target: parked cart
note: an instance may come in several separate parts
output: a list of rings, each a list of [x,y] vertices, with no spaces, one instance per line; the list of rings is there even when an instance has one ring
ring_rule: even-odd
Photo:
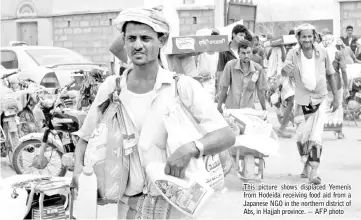
[[[265,164],[265,158],[272,155],[278,155],[278,150],[279,146],[277,134],[274,131],[271,124],[266,121],[267,117],[266,112],[249,109],[234,109],[234,110],[225,110],[225,117],[239,128],[239,133],[236,139],[235,145],[230,149],[233,160],[233,165],[236,170],[238,175],[242,181],[248,181],[246,182],[257,181],[263,179]]]

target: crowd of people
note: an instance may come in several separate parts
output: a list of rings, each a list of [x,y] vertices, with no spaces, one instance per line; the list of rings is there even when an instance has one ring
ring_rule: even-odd
[[[297,128],[296,143],[299,153],[304,162],[304,167],[301,173],[301,178],[308,178],[311,184],[321,184],[321,179],[318,172],[322,150],[322,134],[326,117],[335,117],[340,120],[340,126],[333,130],[342,134],[342,101],[347,95],[347,75],[345,69],[345,64],[355,62],[360,63],[361,51],[361,42],[352,35],[352,26],[347,27],[347,37],[335,40],[329,30],[323,30],[320,35],[312,24],[303,24],[290,31],[289,35],[295,35],[297,43],[272,47],[263,47],[258,36],[252,36],[251,32],[243,25],[234,25],[227,51],[188,54],[188,56],[168,56],[166,61],[161,53],[163,46],[167,43],[170,29],[168,22],[157,10],[128,9],[121,12],[118,18],[118,28],[121,34],[109,49],[114,55],[127,63],[131,62],[127,69],[122,66],[120,71],[122,88],[119,97],[129,115],[128,119],[137,142],[137,149],[130,154],[129,169],[129,178],[124,188],[124,198],[119,204],[119,212],[122,216],[144,218],[154,215],[154,208],[167,201],[156,200],[155,204],[147,201],[147,195],[158,195],[147,184],[148,179],[144,172],[142,164],[149,162],[145,155],[147,151],[156,148],[166,164],[165,173],[180,178],[184,177],[186,168],[192,158],[222,152],[234,144],[235,136],[222,115],[224,109],[255,108],[255,103],[258,99],[262,110],[267,110],[265,94],[268,88],[267,80],[274,75],[278,75],[285,93],[283,97],[288,103],[278,133],[280,137],[291,138],[285,131],[289,121],[288,115],[294,111]],[[179,95],[193,116],[200,122],[200,126],[208,132],[203,138],[182,146],[171,155],[165,156],[167,134],[162,121],[162,115],[159,111],[175,99],[173,91],[177,88],[172,72],[187,74],[181,60],[190,57],[195,60],[198,74],[205,78],[202,83],[206,89],[202,89],[201,85],[190,77],[179,79],[180,86]],[[116,88],[116,76],[107,78],[100,87],[96,98],[79,132],[80,140],[76,150],[76,163],[74,173],[75,181],[82,170],[85,150],[92,133],[101,114],[99,108]],[[167,215],[167,218],[178,218],[181,214],[171,206],[165,206],[157,216]],[[138,207],[149,206],[149,211],[140,212]],[[213,29],[210,34],[215,35],[220,33]],[[205,98],[210,94],[212,98]]]

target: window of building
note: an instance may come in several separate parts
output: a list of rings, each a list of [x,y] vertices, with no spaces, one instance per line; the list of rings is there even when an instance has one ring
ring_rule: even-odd
[[[193,24],[197,24],[197,17],[193,17]]]
[[[18,60],[16,54],[12,51],[1,51],[1,64],[4,68],[9,69],[17,69],[18,67]]]

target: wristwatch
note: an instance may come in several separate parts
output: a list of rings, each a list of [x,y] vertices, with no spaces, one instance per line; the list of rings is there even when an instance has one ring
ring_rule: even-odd
[[[204,145],[199,141],[194,141],[195,146],[198,150],[199,151],[199,155],[195,157],[197,158],[195,159],[197,159],[204,155]]]

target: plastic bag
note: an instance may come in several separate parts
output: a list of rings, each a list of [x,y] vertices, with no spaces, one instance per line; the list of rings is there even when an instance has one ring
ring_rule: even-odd
[[[180,147],[185,144],[202,138],[206,133],[201,129],[196,120],[191,114],[181,100],[178,95],[174,104],[169,106],[165,115],[163,119],[164,119],[165,126],[168,133],[168,145],[167,152],[169,156]],[[210,155],[202,157],[198,159],[192,158],[188,167],[186,171],[201,176],[207,184],[216,191],[221,191],[224,187],[224,175],[219,156],[218,154],[214,155]]]
[[[186,177],[185,179],[182,179],[167,175],[164,172],[165,163],[160,163],[154,162],[149,164],[146,168],[147,173],[150,179],[154,184],[162,196],[174,207],[184,214],[191,217],[196,218],[200,216],[210,202],[209,200],[213,193],[214,192],[212,188],[202,180],[198,181],[198,175],[193,175],[187,172],[185,173]]]
[[[123,123],[124,122],[121,114],[121,105],[113,101],[108,107],[103,117],[89,140],[85,155],[85,165],[89,165],[93,166],[97,179],[99,201],[103,203],[111,203],[118,202],[124,193],[128,179],[129,171],[129,156],[124,155],[124,144],[127,140],[124,140],[122,128],[124,128]]]

